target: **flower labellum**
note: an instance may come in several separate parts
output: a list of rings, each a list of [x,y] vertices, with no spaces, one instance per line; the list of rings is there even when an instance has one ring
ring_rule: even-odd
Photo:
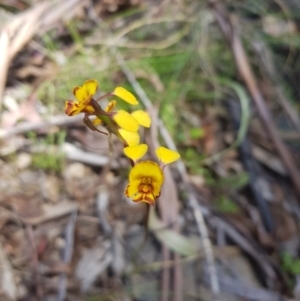
[[[129,183],[125,191],[125,195],[130,198],[135,202],[144,202],[154,206],[156,200],[160,195],[161,187],[164,181],[164,175],[163,170],[166,164],[172,163],[180,158],[180,154],[176,152],[163,147],[156,148],[156,153],[158,157],[162,164],[162,167],[155,162],[151,160],[136,162],[144,156],[147,150],[147,145],[142,144],[140,145],[125,147],[124,151],[125,155],[131,159],[135,164],[132,168],[129,174]]]
[[[129,183],[124,194],[135,202],[145,202],[151,205],[155,205],[155,200],[159,197],[162,185],[164,181],[164,176],[163,172],[157,163],[152,161],[143,161],[136,164],[131,170],[129,176]]]

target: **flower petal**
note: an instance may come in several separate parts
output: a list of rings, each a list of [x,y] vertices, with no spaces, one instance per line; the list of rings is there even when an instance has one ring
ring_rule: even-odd
[[[81,86],[76,87],[73,89],[73,93],[75,97],[79,102],[83,102],[86,103],[90,101],[90,100],[96,92],[98,88],[98,84],[96,80],[88,80]]]
[[[106,112],[110,112],[114,110],[112,109],[114,109],[116,105],[116,101],[114,100],[112,101],[110,101],[107,105],[105,109]]]
[[[82,87],[86,92],[89,96],[93,96],[96,92],[98,88],[98,82],[95,80],[91,80],[93,79],[85,81]]]
[[[136,119],[136,120],[139,124],[140,125],[144,127],[149,128],[151,124],[151,120],[150,115],[146,112],[142,110],[137,110],[130,114]]]
[[[125,191],[125,195],[130,198],[134,197],[139,191],[140,180],[135,180],[137,181],[133,181],[128,184],[126,189]]]
[[[124,194],[135,202],[145,202],[151,204],[149,205],[154,205],[156,197],[151,192],[145,193],[139,191],[139,187],[141,183],[140,180],[135,181],[131,182],[130,182],[127,187]]]
[[[125,194],[129,197],[135,202],[145,202],[151,205],[155,205],[155,200],[159,197],[162,185],[164,181],[164,176],[163,172],[157,163],[152,161],[141,161],[143,162],[136,163],[129,173],[129,183],[126,189]]]
[[[113,118],[118,125],[122,128],[128,131],[137,132],[139,127],[139,125],[137,121],[127,112],[123,110],[118,110],[113,116]]]
[[[123,150],[125,155],[134,161],[136,161],[140,159],[144,156],[148,149],[148,145],[144,144],[138,144],[140,145],[133,146],[129,146],[124,148]]]
[[[74,101],[66,101],[65,104],[65,114],[69,116],[73,116],[78,114],[81,113],[81,109],[78,102]]]
[[[140,180],[140,181],[144,178],[150,178],[154,187],[155,194],[153,191],[154,195],[159,195],[160,187],[163,183],[164,179],[164,175],[161,169],[157,163],[153,161],[147,160],[148,161],[143,161],[136,163],[134,167],[131,170],[129,174],[129,182]],[[159,188],[159,191],[155,188]]]
[[[156,199],[152,193],[140,193],[140,192],[138,193],[131,199],[135,202],[144,202],[150,204],[152,206],[156,205],[155,204],[155,199]]]
[[[89,100],[88,94],[87,94],[86,90],[81,87],[76,87],[73,89],[73,93],[78,102],[82,103],[83,102],[87,101],[87,99]]]
[[[176,161],[180,158],[180,154],[178,152],[168,149],[164,147],[160,147],[155,150],[157,151],[155,151],[158,158],[162,163],[166,165]]]
[[[129,146],[133,146],[138,145],[140,141],[140,137],[138,133],[137,132],[133,132],[127,131],[123,129],[119,129],[118,131],[122,137],[126,142],[128,145]]]
[[[91,114],[95,113],[95,108],[94,107],[90,105],[85,105],[87,106],[82,107],[82,112]]]
[[[134,95],[130,92],[124,88],[122,87],[117,87],[113,92],[114,95],[119,97],[128,103],[133,105],[137,105],[138,103],[138,102]]]

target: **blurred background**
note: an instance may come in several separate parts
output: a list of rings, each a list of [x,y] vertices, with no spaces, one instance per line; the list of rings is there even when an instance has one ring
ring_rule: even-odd
[[[38,0],[1,0],[0,8],[0,300],[67,300],[71,301],[92,300],[148,301],[213,300],[231,301],[254,300],[261,301],[300,300],[299,222],[300,218],[300,71],[300,2],[296,0],[231,0],[225,1],[199,0],[83,0],[46,1]],[[83,116],[68,117],[64,113],[65,100],[73,100],[72,89],[88,79],[96,79],[99,83],[99,95],[113,91],[116,86],[124,87],[133,93],[140,102],[140,108],[148,111],[152,118],[152,128],[140,134],[150,147],[148,158],[155,160],[153,149],[159,144],[179,151],[182,160],[165,169],[165,182],[161,196],[150,212],[146,227],[146,204],[135,204],[124,196],[130,164],[124,156],[121,143],[113,138],[113,154],[109,150],[107,137],[89,129],[82,122]],[[118,102],[119,107],[129,109],[124,103]]]

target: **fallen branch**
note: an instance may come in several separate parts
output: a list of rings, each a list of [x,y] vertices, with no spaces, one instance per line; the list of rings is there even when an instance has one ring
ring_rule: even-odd
[[[12,136],[22,134],[30,131],[34,131],[43,130],[52,126],[59,126],[70,125],[78,122],[82,120],[83,117],[80,115],[70,117],[63,114],[64,115],[60,115],[54,116],[48,119],[41,122],[34,123],[30,122],[24,122],[20,123],[13,127],[6,130],[0,130],[0,139],[6,139],[11,137]]]

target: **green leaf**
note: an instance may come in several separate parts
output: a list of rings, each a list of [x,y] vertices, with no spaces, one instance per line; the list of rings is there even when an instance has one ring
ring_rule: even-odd
[[[156,215],[154,207],[150,207],[148,225],[150,231],[152,231],[156,238],[174,252],[184,256],[188,256],[193,255],[199,252],[199,248],[195,241],[184,236],[173,230],[167,228],[167,227]]]
[[[193,139],[198,139],[204,137],[205,133],[204,129],[202,128],[191,128],[190,131],[190,137]]]

